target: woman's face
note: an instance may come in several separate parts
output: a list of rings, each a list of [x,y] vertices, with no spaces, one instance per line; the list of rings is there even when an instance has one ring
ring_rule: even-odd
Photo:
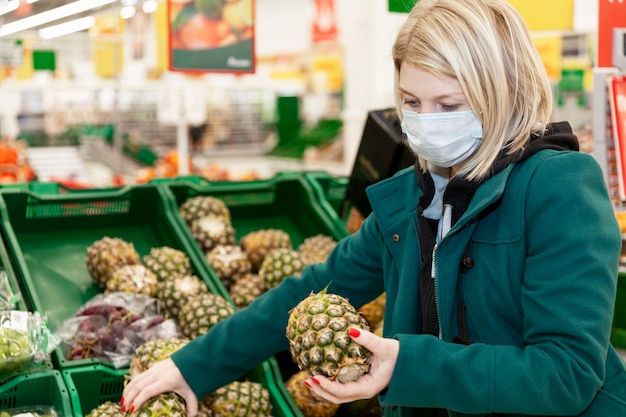
[[[400,69],[398,83],[400,96],[402,100],[402,108],[420,113],[433,113],[458,111],[471,109],[461,89],[459,82],[453,78],[435,76],[434,74],[409,64],[403,64]]]

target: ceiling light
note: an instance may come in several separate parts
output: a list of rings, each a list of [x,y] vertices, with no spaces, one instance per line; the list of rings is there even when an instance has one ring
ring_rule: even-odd
[[[38,31],[40,37],[44,39],[50,39],[62,36],[91,28],[95,23],[96,19],[92,16],[88,16],[59,24],[43,28]]]
[[[135,7],[133,6],[123,6],[120,10],[120,16],[124,19],[128,19],[134,16],[135,12]]]
[[[20,4],[20,0],[10,0],[7,2],[3,3],[0,7],[0,15],[3,15],[13,11],[17,10]]]
[[[150,13],[154,12],[157,8],[158,4],[156,0],[146,0],[142,5],[142,9],[144,13]]]
[[[31,4],[36,2],[39,0],[26,0],[26,1],[27,4]]]
[[[117,0],[78,0],[71,3],[49,10],[12,22],[5,24],[0,27],[0,37],[36,27],[65,17],[93,9],[115,2]]]

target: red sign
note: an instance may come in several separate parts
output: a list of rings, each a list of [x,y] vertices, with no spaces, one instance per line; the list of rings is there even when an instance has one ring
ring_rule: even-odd
[[[315,14],[312,29],[313,43],[321,42],[338,41],[338,32],[336,20],[335,7],[334,0],[315,0]]]
[[[610,104],[614,139],[615,143],[620,195],[622,201],[626,200],[626,76],[615,76],[609,79]]]
[[[599,16],[597,50],[597,67],[614,67],[612,55],[613,41],[613,28],[626,28],[626,0],[599,0]]]

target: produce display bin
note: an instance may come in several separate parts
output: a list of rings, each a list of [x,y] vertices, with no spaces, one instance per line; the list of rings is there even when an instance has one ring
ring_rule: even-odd
[[[70,397],[64,380],[59,370],[48,370],[43,372],[31,373],[17,376],[7,381],[3,382],[0,386],[0,410],[4,410],[8,411],[13,415],[13,410],[24,412],[35,411],[39,413],[47,411],[51,409],[56,412],[59,417],[73,417]]]
[[[342,219],[345,219],[349,206],[349,202],[346,198],[346,191],[348,186],[349,178],[345,177],[337,177],[322,171],[311,171],[304,173],[305,178],[310,182],[316,195],[317,200],[322,204],[328,204],[333,212]]]
[[[206,282],[211,292],[218,293],[224,291],[218,280],[206,267],[204,258],[199,259],[186,230],[182,230],[161,187],[147,184],[110,191],[43,195],[26,190],[0,190],[0,208],[4,237],[8,244],[8,250],[15,261],[16,274],[29,308],[46,316],[50,327],[53,331],[61,323],[74,315],[83,304],[102,291],[93,282],[86,269],[85,258],[87,248],[95,241],[107,236],[121,238],[132,243],[142,257],[154,247],[167,246],[181,250],[188,254],[195,273]],[[97,363],[109,364],[99,359],[66,360],[60,346],[51,355],[57,367],[62,368]]]
[[[261,229],[274,228],[283,230],[290,235],[294,247],[298,246],[308,237],[318,234],[324,234],[338,240],[348,235],[345,226],[336,213],[325,209],[318,199],[317,193],[301,173],[278,173],[270,179],[235,182],[211,182],[197,177],[183,178],[161,183],[167,190],[176,210],[185,202],[194,196],[209,195],[224,201],[230,210],[237,241],[247,233]],[[188,230],[179,214],[178,219],[184,229]]]
[[[107,401],[119,402],[128,374],[127,370],[116,370],[102,365],[94,365],[64,369],[63,375],[70,394],[72,408],[74,417],[82,417],[86,415],[97,406]],[[273,409],[273,417],[301,417],[298,409],[294,413],[293,404],[288,403],[283,393],[275,382],[271,361],[266,361],[250,371],[242,378],[260,383],[269,390]]]

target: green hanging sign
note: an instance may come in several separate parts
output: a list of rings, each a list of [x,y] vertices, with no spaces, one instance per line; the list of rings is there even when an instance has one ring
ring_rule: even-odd
[[[388,0],[388,8],[390,12],[403,12],[408,13],[419,0]]]

